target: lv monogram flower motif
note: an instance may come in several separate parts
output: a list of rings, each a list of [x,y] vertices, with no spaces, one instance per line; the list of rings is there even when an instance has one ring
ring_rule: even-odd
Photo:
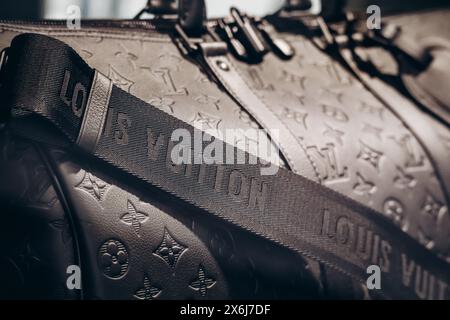
[[[251,127],[255,129],[259,129],[260,127],[250,116],[248,113],[241,109],[240,109],[236,112],[238,112],[238,116],[240,120]]]
[[[219,107],[220,101],[220,99],[216,97],[205,94],[201,94],[195,98],[195,102],[196,101],[201,104],[208,104],[213,105],[216,110],[220,110],[220,105]]]
[[[425,201],[422,208],[422,212],[427,215],[431,217],[436,221],[438,220],[439,214],[444,207],[441,203],[434,198],[430,193],[427,193]]]
[[[134,230],[134,231],[139,238],[140,236],[140,230],[142,223],[144,223],[148,218],[148,214],[141,212],[137,211],[137,210],[134,204],[129,200],[128,200],[127,204],[128,212],[124,214],[120,217],[121,221],[125,223],[126,224],[131,225]]]
[[[161,97],[157,97],[150,100],[149,103],[155,107],[160,109],[170,111],[168,112],[173,113],[173,106],[175,103],[176,102],[172,99],[164,97],[160,98]]]
[[[32,244],[31,239],[26,239],[20,249],[20,252],[17,257],[16,264],[19,269],[25,274],[42,264],[42,260],[39,258],[37,253],[33,247],[32,248]]]
[[[128,79],[122,75],[115,69],[111,66],[110,67],[108,77],[111,79],[114,84],[123,90],[129,92],[131,87],[134,83],[133,81]]]
[[[127,271],[129,263],[127,251],[123,243],[117,240],[111,239],[104,242],[100,248],[99,253],[99,258],[100,264],[104,274],[108,277],[114,279],[122,277]]]
[[[384,203],[384,212],[387,216],[391,218],[397,223],[401,223],[403,219],[404,213],[404,208],[402,204],[396,199],[392,198],[388,198]]]
[[[102,201],[106,192],[110,185],[91,174],[92,173],[85,172],[84,178],[83,179],[80,184],[75,187],[82,190],[83,190],[87,192],[98,201]]]
[[[198,291],[202,297],[206,296],[207,292],[207,290],[211,288],[215,285],[216,281],[213,279],[208,277],[205,272],[204,268],[200,265],[198,271],[198,273],[197,278],[192,281],[189,286],[194,290]]]
[[[367,162],[376,169],[378,170],[379,168],[380,161],[383,154],[382,152],[378,151],[371,147],[366,144],[360,140],[360,151],[357,157]]]
[[[282,70],[282,73],[280,77],[280,80],[290,83],[298,85],[301,89],[305,90],[305,86],[306,80],[307,80],[305,76],[298,75],[293,73],[286,70]]]
[[[132,67],[134,71],[136,68],[136,61],[138,60],[138,56],[130,51],[122,44],[120,44],[121,50],[117,51],[114,55],[117,57],[123,57]]]
[[[413,176],[406,173],[401,167],[397,166],[397,174],[395,178],[394,179],[394,185],[399,188],[408,188],[406,187],[412,188],[416,185],[416,181]]]
[[[134,296],[139,299],[144,300],[150,300],[158,297],[160,294],[162,290],[159,288],[152,285],[148,276],[146,274],[144,277],[143,287],[137,290]]]
[[[292,109],[285,107],[282,114],[281,115],[282,117],[287,119],[291,119],[302,125],[306,130],[307,128],[306,119],[308,115],[308,113],[301,112],[297,111],[293,111]]]
[[[187,248],[176,241],[169,233],[165,228],[163,239],[162,241],[154,253],[156,255],[163,259],[171,268],[175,268],[175,266],[180,257],[187,249]]]
[[[192,123],[197,123],[199,124],[206,129],[213,129],[218,130],[221,119],[212,116],[205,113],[199,112],[197,112],[197,113],[192,121]]]
[[[372,135],[378,139],[381,140],[381,135],[383,131],[382,129],[374,126],[368,123],[365,123],[363,128],[362,131],[364,132]]]

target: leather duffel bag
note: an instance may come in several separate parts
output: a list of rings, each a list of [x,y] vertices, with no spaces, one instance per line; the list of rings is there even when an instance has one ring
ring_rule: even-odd
[[[331,22],[312,13],[290,8],[266,18],[253,18],[233,8],[228,18],[206,20],[203,1],[180,1],[180,15],[170,6],[162,8],[152,20],[83,20],[81,29],[67,29],[65,21],[0,21],[1,76],[0,183],[1,211],[0,298],[79,299],[315,299],[334,298],[367,299],[373,298],[444,299],[450,298],[450,218],[448,210],[450,191],[450,134],[445,103],[416,80],[434,65],[422,66],[424,52],[382,32],[376,34],[348,13]],[[280,167],[276,175],[258,177],[259,164],[218,165],[213,169],[202,164],[180,167],[165,164],[162,153],[170,154],[170,132],[180,127],[192,132],[207,130],[208,134],[230,144],[252,138],[246,134],[257,129],[267,132],[257,143],[275,145],[280,152],[274,156]],[[449,18],[449,10],[392,16],[388,21],[407,22]],[[368,288],[370,265],[381,270],[380,288]],[[69,285],[72,266],[81,268],[81,287],[75,289]],[[232,138],[223,133],[232,129]]]

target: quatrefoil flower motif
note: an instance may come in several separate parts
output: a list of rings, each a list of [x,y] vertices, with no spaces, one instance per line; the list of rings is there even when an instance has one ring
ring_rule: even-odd
[[[156,255],[163,259],[171,268],[174,268],[176,264],[180,257],[187,248],[186,248],[175,240],[169,233],[165,228],[163,240],[154,253]]]
[[[100,179],[95,177],[95,176],[90,173],[86,172],[84,177],[80,184],[76,187],[83,190],[84,190],[93,196],[96,200],[101,201],[109,185]]]
[[[166,110],[167,110],[171,113],[173,113],[173,106],[175,103],[176,102],[172,99],[164,97],[161,98],[159,97],[152,99],[149,102],[150,104],[159,109]]]
[[[140,229],[142,224],[148,219],[148,215],[146,213],[140,212],[136,209],[135,205],[129,200],[128,200],[127,204],[128,212],[124,214],[120,217],[121,221],[125,223],[126,224],[131,225],[133,229],[138,237],[140,236]]]
[[[153,285],[152,284],[148,276],[146,275],[145,274],[143,283],[143,287],[137,290],[134,296],[139,299],[144,300],[149,300],[157,298],[160,294],[162,290],[159,288]]]
[[[87,185],[86,188],[91,189],[92,189],[94,193],[97,198],[101,198],[101,192],[100,190],[106,187],[106,183],[103,182],[103,181],[95,179],[91,174],[88,174],[90,184]]]
[[[216,283],[216,281],[212,278],[207,276],[207,275],[203,267],[203,266],[200,265],[198,269],[197,276],[197,278],[192,281],[189,286],[194,290],[199,292],[202,297],[206,296],[208,290],[213,287]]]

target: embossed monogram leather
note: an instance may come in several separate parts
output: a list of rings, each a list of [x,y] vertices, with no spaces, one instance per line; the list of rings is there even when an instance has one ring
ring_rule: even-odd
[[[240,67],[248,72],[243,73],[254,86],[259,89],[261,96],[289,129],[295,132],[314,168],[317,181],[372,207],[388,216],[405,231],[422,241],[424,245],[439,250],[447,256],[448,238],[439,236],[438,229],[448,229],[450,221],[444,195],[431,161],[414,135],[393,113],[369,92],[341,66],[319,51],[309,40],[297,36],[289,41],[301,55],[287,62],[281,61],[271,54],[267,58],[267,65],[258,68],[241,63]],[[276,79],[265,84],[267,89],[260,88],[258,79]],[[430,221],[430,216],[434,216],[434,223]]]
[[[96,163],[65,151],[11,137],[4,137],[1,169],[6,178],[0,184],[3,196],[13,202],[1,216],[16,230],[26,229],[15,242],[16,233],[2,232],[3,242],[18,244],[2,255],[1,276],[9,280],[18,296],[37,297],[122,299],[219,298],[275,298],[328,297],[371,298],[365,287],[308,258],[292,254],[279,246],[208,217],[189,212],[180,203],[167,203],[163,195],[155,190],[146,190]],[[281,60],[271,53],[266,55],[263,62],[254,65],[232,60],[242,78],[295,138],[300,152],[304,155],[310,178],[383,213],[401,229],[444,258],[450,257],[450,218],[446,198],[433,161],[413,133],[398,116],[366,89],[348,70],[315,47],[309,38],[294,33],[279,33],[294,47],[297,54],[290,60]],[[47,34],[68,43],[92,66],[109,77],[120,88],[197,127],[207,128],[218,134],[226,129],[260,128],[260,124],[198,65],[181,54],[167,32],[156,32],[150,28],[135,29],[102,27],[73,31],[57,26],[2,23],[0,27],[0,50],[8,46],[12,38],[21,33],[30,32]],[[70,291],[65,286],[65,267],[71,264],[79,264],[84,271],[82,292]],[[450,152],[450,132],[439,128],[444,152]],[[32,276],[43,271],[51,281],[42,292],[42,284]],[[24,223],[29,216],[38,222],[38,227],[32,228]],[[5,188],[12,180],[17,188]],[[44,245],[36,238],[43,238]]]

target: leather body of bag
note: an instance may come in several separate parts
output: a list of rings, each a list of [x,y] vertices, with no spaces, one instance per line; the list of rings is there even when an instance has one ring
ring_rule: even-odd
[[[0,255],[0,298],[112,299],[227,299],[370,298],[373,293],[362,283],[315,259],[295,253],[276,243],[213,217],[201,214],[157,190],[149,190],[143,185],[95,161],[64,149],[38,142],[1,130],[0,177],[1,218],[0,239],[3,246]],[[291,59],[282,59],[270,51],[261,62],[251,64],[227,54],[227,61],[247,86],[233,95],[202,66],[183,54],[173,40],[175,36],[171,22],[141,21],[84,22],[80,30],[68,30],[64,24],[0,22],[0,49],[8,47],[15,36],[25,33],[37,33],[53,37],[67,43],[91,66],[110,78],[117,87],[196,127],[206,128],[218,136],[229,128],[243,135],[236,139],[245,139],[246,130],[263,128],[258,119],[258,110],[249,112],[238,96],[249,94],[256,96],[272,114],[277,123],[295,139],[279,159],[285,168],[301,156],[301,166],[308,178],[379,212],[391,221],[400,232],[407,234],[443,260],[450,261],[450,215],[448,208],[449,167],[444,165],[450,156],[450,130],[424,111],[413,107],[417,119],[426,123],[438,149],[431,148],[426,137],[411,124],[389,105],[390,99],[405,99],[392,90],[382,99],[372,93],[347,67],[317,48],[311,38],[288,28],[272,28],[271,32],[291,45],[295,52]],[[440,298],[437,288],[433,293],[431,280],[421,288],[416,282],[426,275],[415,268],[408,281],[420,298]],[[70,265],[80,266],[82,271],[82,289],[72,291],[67,285]],[[128,122],[118,114],[114,120],[125,129],[109,133],[115,139],[126,139]],[[365,249],[373,250],[369,243]]]

